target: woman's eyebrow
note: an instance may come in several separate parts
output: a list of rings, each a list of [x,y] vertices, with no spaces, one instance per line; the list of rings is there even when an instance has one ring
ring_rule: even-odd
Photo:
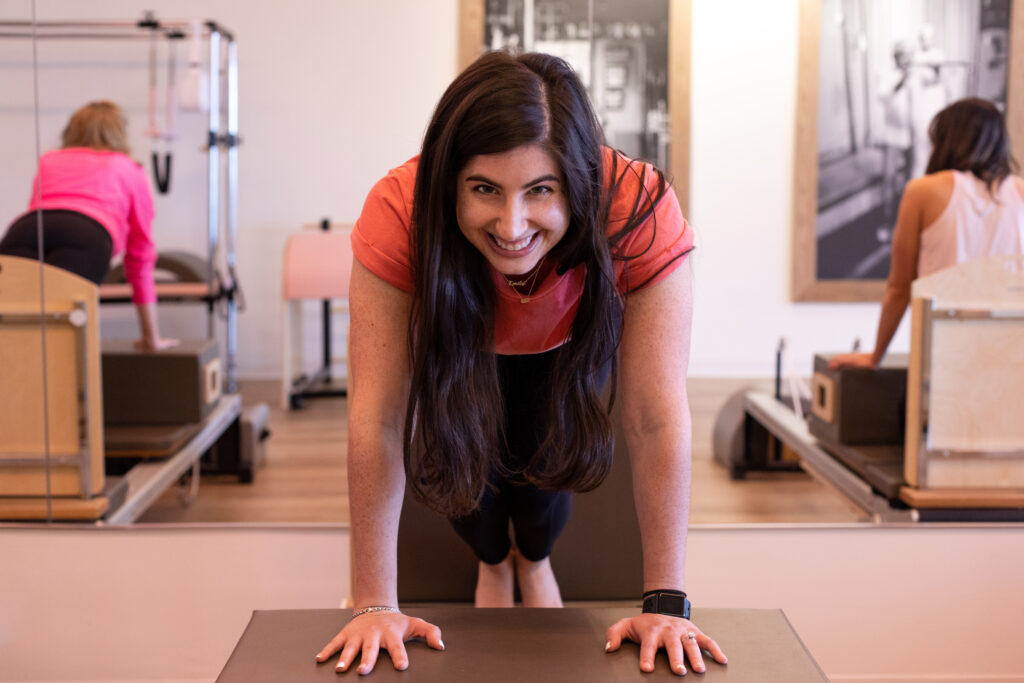
[[[551,173],[532,180],[524,184],[521,189],[525,189],[543,182],[561,182],[559,178]],[[502,185],[480,174],[474,174],[465,179],[466,182],[482,182],[502,189]]]

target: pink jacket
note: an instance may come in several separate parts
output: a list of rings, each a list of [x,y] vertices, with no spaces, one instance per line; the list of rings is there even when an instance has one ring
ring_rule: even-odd
[[[39,160],[39,173],[34,182],[29,208],[73,210],[91,217],[107,229],[112,239],[114,256],[123,252],[126,278],[133,288],[133,302],[139,305],[156,302],[153,272],[157,254],[152,238],[153,200],[145,172],[139,164],[120,152],[82,148],[68,148],[46,152]]]

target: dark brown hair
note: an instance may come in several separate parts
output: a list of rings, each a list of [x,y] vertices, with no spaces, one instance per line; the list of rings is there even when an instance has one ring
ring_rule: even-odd
[[[492,52],[478,59],[451,83],[439,102],[425,134],[414,191],[411,239],[414,287],[409,334],[412,374],[404,442],[404,461],[410,488],[423,503],[449,517],[463,516],[476,508],[485,490],[489,473],[501,467],[499,456],[505,414],[493,349],[495,294],[486,258],[461,234],[456,218],[457,175],[473,156],[506,152],[527,143],[541,145],[559,163],[571,219],[564,237],[548,253],[560,273],[585,265],[585,284],[568,340],[557,351],[547,407],[547,435],[522,475],[540,488],[585,491],[600,485],[610,469],[613,445],[609,408],[614,396],[617,349],[621,333],[623,302],[617,290],[612,265],[614,246],[652,212],[668,186],[658,171],[654,195],[637,196],[630,218],[615,235],[606,236],[609,193],[604,190],[603,135],[582,83],[565,61],[548,55]],[[601,400],[603,368],[612,366],[611,393],[607,407]],[[615,161],[613,193],[627,172],[638,173],[628,162],[619,176]]]
[[[966,98],[953,103],[935,115],[928,128],[933,149],[925,172],[929,174],[945,170],[969,171],[988,185],[990,191],[1017,169],[1017,163],[1011,156],[1009,136],[1003,115],[993,102],[978,98]]]
[[[127,121],[119,105],[109,101],[95,101],[84,106],[74,112],[62,133],[62,148],[81,147],[131,154],[127,139]]]

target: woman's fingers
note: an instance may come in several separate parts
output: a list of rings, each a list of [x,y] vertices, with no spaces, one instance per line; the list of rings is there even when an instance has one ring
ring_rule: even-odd
[[[620,620],[608,628],[606,632],[606,652],[616,651],[620,647],[623,640],[631,637],[629,634],[630,631],[629,626],[631,622],[631,618],[625,618]]]
[[[692,668],[696,671],[702,673],[705,671],[700,645],[698,643],[698,634],[693,631],[689,631],[682,636],[682,644]],[[700,637],[704,637],[702,633]]]
[[[698,640],[701,649],[708,651],[717,662],[725,665],[728,661],[726,656],[716,641],[701,633]]]
[[[380,644],[379,634],[374,633],[363,642],[362,652],[360,665],[356,672],[363,675],[370,673],[373,669],[376,663],[378,657]]]
[[[322,662],[340,650],[345,641],[343,635],[339,632],[332,640],[319,651],[315,657],[315,661]]]
[[[661,644],[659,636],[652,634],[649,637],[643,638],[640,647],[639,661],[641,670],[645,672],[650,672],[654,671],[655,657],[658,649]]]
[[[347,671],[357,659],[361,648],[361,640],[356,638],[352,638],[345,644],[338,661],[336,668],[337,671]]]
[[[382,644],[389,654],[392,661],[393,665],[396,670],[403,671],[408,668],[409,661],[406,649],[402,638],[395,634],[391,633],[386,633]]]
[[[670,667],[673,673],[681,676],[687,674],[683,644],[679,639],[671,638],[665,644],[666,653],[668,657]]]
[[[414,618],[409,620],[405,635],[406,640],[415,637],[423,638],[429,646],[435,649],[444,651],[445,647],[441,637],[441,632],[440,628],[421,619]]]

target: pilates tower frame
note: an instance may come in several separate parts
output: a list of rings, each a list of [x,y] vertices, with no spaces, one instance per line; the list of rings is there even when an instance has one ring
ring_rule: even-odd
[[[204,291],[186,295],[163,295],[157,286],[159,301],[188,303],[205,302],[208,310],[207,336],[214,339],[216,303],[226,301],[226,354],[225,388],[228,393],[237,392],[237,309],[236,242],[238,219],[238,75],[237,44],[231,31],[214,21],[205,20],[203,38],[208,42],[209,128],[206,144],[208,156],[208,192],[206,282]],[[171,40],[183,38],[191,28],[191,22],[182,20],[162,21],[148,14],[138,22],[82,21],[0,21],[0,38],[104,40],[150,40],[154,31]],[[226,225],[224,249],[226,272],[221,276],[215,269],[222,225]],[[101,303],[129,303],[131,298],[121,294],[107,294],[101,286]],[[226,179],[222,170],[222,157],[226,157]],[[226,211],[221,210],[221,201],[226,202]]]

